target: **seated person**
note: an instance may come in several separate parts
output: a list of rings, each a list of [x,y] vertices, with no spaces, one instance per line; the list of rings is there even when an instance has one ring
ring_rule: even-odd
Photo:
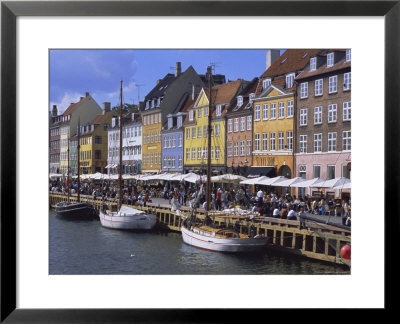
[[[282,219],[286,219],[288,215],[287,208],[282,208],[281,212],[280,213],[280,218]]]
[[[297,220],[296,214],[295,210],[291,209],[288,214],[287,217],[288,220]]]
[[[273,217],[279,218],[280,216],[280,212],[278,208],[275,208],[273,211]]]

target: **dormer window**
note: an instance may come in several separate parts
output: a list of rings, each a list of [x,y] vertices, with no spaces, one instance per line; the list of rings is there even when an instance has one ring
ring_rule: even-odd
[[[202,109],[200,109],[202,108],[198,109],[198,115],[197,113],[199,119],[202,115]]]
[[[242,106],[243,102],[243,98],[244,97],[241,96],[237,97],[237,106],[240,107]]]
[[[150,108],[150,101],[149,99],[146,103],[145,111],[146,110]]]
[[[350,62],[351,60],[351,49],[347,49],[346,52],[346,62]]]
[[[216,110],[216,116],[221,116],[221,113],[222,109],[221,105],[217,105]]]
[[[293,73],[286,75],[286,88],[291,88],[293,86],[295,74]]]
[[[157,101],[157,107],[159,107],[161,102],[161,98],[158,98]]]
[[[152,101],[151,108],[154,108],[156,104],[156,99],[153,99]]]
[[[329,53],[327,56],[327,67],[332,67],[334,64],[334,53]]]
[[[193,121],[193,111],[192,109],[189,113],[189,121]]]
[[[316,59],[316,57],[314,57],[310,59],[310,71],[315,71],[316,69],[316,62],[317,64]]]
[[[271,79],[269,78],[264,80],[263,81],[263,89],[265,89],[269,86],[271,85]]]
[[[171,117],[169,118],[168,119],[168,129],[171,129],[173,126],[173,118]]]
[[[177,126],[179,129],[182,125],[182,116],[178,116],[177,121]]]
[[[255,99],[255,94],[253,93],[252,92],[249,96],[249,104],[251,105],[253,101],[254,97]]]

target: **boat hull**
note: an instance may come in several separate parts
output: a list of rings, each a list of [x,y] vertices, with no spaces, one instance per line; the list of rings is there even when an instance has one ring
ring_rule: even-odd
[[[56,214],[58,217],[70,220],[94,220],[98,219],[98,215],[96,210],[91,204],[84,202],[60,202],[55,207]]]
[[[190,230],[182,226],[181,229],[183,240],[187,244],[203,249],[220,252],[246,252],[257,251],[265,247],[267,242],[267,238],[263,237],[253,238],[224,238],[212,237],[201,235]]]
[[[100,220],[103,227],[115,229],[136,230],[150,230],[155,227],[157,220],[156,216],[152,214],[141,214],[121,216],[114,215],[110,215],[100,212],[99,215]]]

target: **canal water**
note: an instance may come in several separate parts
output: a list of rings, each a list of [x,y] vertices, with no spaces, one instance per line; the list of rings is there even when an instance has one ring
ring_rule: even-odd
[[[100,221],[69,221],[56,217],[55,212],[50,209],[49,222],[49,268],[50,274],[82,274],[147,275],[151,274],[162,275],[186,274],[201,275],[275,274],[299,274],[303,275],[324,274],[350,274],[349,270],[342,266],[328,264],[287,254],[283,255],[266,249],[257,253],[237,254],[229,254],[219,253],[203,250],[187,245],[183,241],[180,233],[160,231],[144,232],[136,232],[107,229],[102,227]]]

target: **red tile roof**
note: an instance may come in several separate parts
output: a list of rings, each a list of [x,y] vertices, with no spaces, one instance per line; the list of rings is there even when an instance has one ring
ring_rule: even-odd
[[[327,67],[326,63],[322,65],[317,69],[313,71],[309,71],[309,69],[306,70],[299,74],[296,78],[296,80],[298,80],[318,75],[332,72],[346,69],[351,68],[351,61],[347,62],[345,56],[344,58],[335,64],[331,67]]]

